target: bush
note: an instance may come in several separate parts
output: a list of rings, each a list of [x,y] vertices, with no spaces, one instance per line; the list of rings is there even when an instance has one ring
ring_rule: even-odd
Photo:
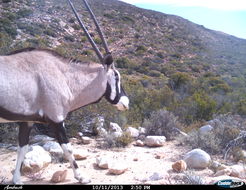
[[[156,111],[151,113],[151,115],[149,119],[145,119],[143,126],[146,130],[146,134],[149,135],[160,135],[160,136],[164,135],[167,139],[167,140],[171,140],[172,136],[173,135],[174,135],[181,126],[179,122],[178,121],[177,117],[176,117],[170,112],[166,110],[162,109],[163,110]]]
[[[182,136],[177,139],[183,144],[187,144],[191,146],[193,148],[200,148],[212,154],[223,153],[225,149],[227,144],[232,140],[236,138],[242,130],[246,130],[246,126],[244,124],[244,119],[236,115],[220,115],[215,118],[215,119],[208,122],[212,127],[213,125],[213,130],[209,132],[205,133],[200,133],[200,131],[198,130],[192,130],[186,137]]]
[[[20,10],[16,13],[19,19],[20,18],[31,16],[30,15],[34,12],[30,9],[25,8]]]
[[[105,148],[124,147],[128,146],[129,144],[133,142],[133,138],[131,137],[129,133],[124,132],[122,136],[116,138],[111,136],[112,135],[108,135],[105,139],[103,146],[102,144],[103,148]]]

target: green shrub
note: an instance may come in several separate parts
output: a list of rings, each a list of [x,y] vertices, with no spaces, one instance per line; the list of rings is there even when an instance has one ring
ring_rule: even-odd
[[[129,144],[133,142],[133,138],[131,137],[129,133],[123,132],[123,135],[119,137],[116,138],[111,136],[112,135],[107,135],[107,137],[105,139],[104,143],[102,144],[103,148],[105,148],[124,147],[128,146]]]
[[[170,139],[174,137],[173,136],[181,126],[179,122],[178,121],[177,117],[175,117],[172,113],[168,111],[163,109],[163,110],[156,111],[152,112],[150,118],[145,120],[143,124],[143,126],[146,130],[146,134],[149,135],[164,135],[167,139],[168,140],[172,140]]]
[[[178,137],[179,142],[190,145],[193,148],[200,148],[208,152],[213,154],[222,153],[225,151],[226,146],[229,142],[237,137],[242,130],[246,130],[246,127],[243,125],[244,119],[236,115],[220,115],[208,123],[209,124],[213,127],[213,130],[209,132],[205,133],[201,133],[199,130],[195,129],[188,133],[188,136],[183,136]]]
[[[75,38],[73,36],[69,35],[65,35],[64,38],[66,41],[74,42],[75,40]]]
[[[138,45],[140,46],[137,46],[136,50],[136,54],[139,55],[140,55],[146,52],[147,50],[148,49],[144,46],[142,45]]]
[[[192,78],[188,75],[190,74],[179,72],[177,72],[173,74],[170,78],[169,82],[169,86],[173,89],[174,89],[174,90],[179,88],[190,83],[192,80]]]
[[[57,37],[57,35],[55,31],[50,28],[48,28],[44,30],[43,33],[52,37]]]
[[[30,9],[24,8],[22,9],[18,11],[17,10],[17,14],[16,12],[18,18],[21,18],[31,16],[29,15],[33,14],[33,11]]]

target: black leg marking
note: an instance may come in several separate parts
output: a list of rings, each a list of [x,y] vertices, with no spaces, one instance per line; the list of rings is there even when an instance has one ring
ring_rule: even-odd
[[[66,135],[66,130],[63,124],[63,122],[59,123],[52,123],[51,126],[53,126],[56,136],[57,140],[60,145],[62,144],[66,144],[69,143],[68,139]]]
[[[19,146],[22,147],[28,144],[29,142],[29,138],[30,132],[32,128],[32,127],[28,125],[29,124],[25,122],[23,123],[19,123],[19,135],[18,133]]]
[[[77,169],[78,167],[78,166],[75,160],[74,159],[73,164],[74,168]]]

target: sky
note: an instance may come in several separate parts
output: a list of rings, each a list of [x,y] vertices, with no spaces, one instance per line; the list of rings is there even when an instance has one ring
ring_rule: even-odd
[[[223,32],[240,38],[246,39],[246,0],[120,0],[134,5],[142,8],[149,9],[169,14],[180,16],[193,22],[197,24],[202,25],[207,28]]]

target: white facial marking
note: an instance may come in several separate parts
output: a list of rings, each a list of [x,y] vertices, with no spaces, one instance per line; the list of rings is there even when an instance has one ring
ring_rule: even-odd
[[[116,82],[114,72],[112,69],[109,73],[108,80],[109,86],[110,84],[111,90],[110,99],[113,100],[115,99],[116,95]]]
[[[62,115],[58,115],[60,116],[57,116],[57,121],[60,122],[64,121],[64,117]]]
[[[119,101],[116,105],[117,109],[121,111],[123,111],[127,109],[129,109],[129,98],[126,96],[122,96]]]
[[[117,73],[119,78],[118,82],[117,86],[118,84],[119,93],[121,93],[121,78],[120,73],[116,70],[114,71]]]

